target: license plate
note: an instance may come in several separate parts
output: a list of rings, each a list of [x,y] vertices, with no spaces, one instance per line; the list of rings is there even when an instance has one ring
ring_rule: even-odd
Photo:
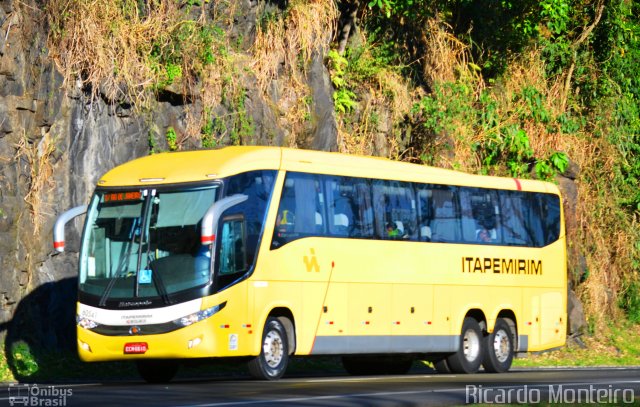
[[[145,342],[136,342],[134,343],[126,343],[124,347],[124,354],[143,354],[147,352],[148,348],[148,344]]]

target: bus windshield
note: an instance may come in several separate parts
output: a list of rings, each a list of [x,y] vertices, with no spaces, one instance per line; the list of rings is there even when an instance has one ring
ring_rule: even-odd
[[[79,288],[81,292],[100,298],[99,305],[104,306],[108,299],[122,299],[159,297],[167,302],[168,295],[208,284],[211,274],[211,247],[200,243],[201,219],[217,198],[218,185],[198,188],[162,190],[146,189],[119,191],[97,191],[92,199],[87,216],[87,222],[81,249],[79,277]]]

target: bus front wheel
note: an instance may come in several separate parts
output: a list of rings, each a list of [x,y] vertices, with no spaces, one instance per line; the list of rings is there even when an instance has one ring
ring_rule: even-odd
[[[474,373],[478,371],[482,361],[482,357],[483,337],[481,329],[478,322],[474,318],[466,317],[463,323],[460,339],[460,345],[458,351],[447,358],[447,363],[453,373]]]
[[[485,337],[483,364],[485,371],[492,373],[502,373],[508,371],[513,361],[514,353],[513,334],[507,322],[500,317],[496,322],[493,332]]]
[[[170,360],[151,359],[147,360],[140,360],[136,362],[137,369],[141,377],[148,383],[167,383],[173,378],[179,369],[179,363],[175,360]]]
[[[289,353],[286,329],[277,318],[269,317],[266,322],[263,332],[261,351],[259,355],[250,361],[248,365],[250,374],[256,379],[265,380],[276,380],[282,377],[288,365]]]

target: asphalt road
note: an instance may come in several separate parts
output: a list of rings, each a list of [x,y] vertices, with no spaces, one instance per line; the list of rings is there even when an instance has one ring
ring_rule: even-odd
[[[552,403],[613,405],[640,404],[640,368],[628,368],[515,369],[505,374],[446,375],[421,371],[401,376],[372,376],[354,377],[336,373],[331,376],[315,377],[289,377],[276,382],[255,381],[248,378],[221,377],[198,379],[180,379],[165,385],[150,385],[141,381],[57,384],[0,384],[0,406],[10,405],[11,397],[15,406],[153,406],[391,406],[428,406],[461,405],[469,403],[527,403],[531,405]]]

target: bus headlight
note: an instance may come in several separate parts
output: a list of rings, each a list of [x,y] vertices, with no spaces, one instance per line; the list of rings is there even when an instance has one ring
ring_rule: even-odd
[[[223,303],[180,318],[173,321],[177,326],[185,327],[208,318],[221,310],[226,304],[226,302]]]
[[[85,329],[94,329],[100,325],[96,322],[88,318],[84,317],[76,316],[76,319],[77,325]]]

